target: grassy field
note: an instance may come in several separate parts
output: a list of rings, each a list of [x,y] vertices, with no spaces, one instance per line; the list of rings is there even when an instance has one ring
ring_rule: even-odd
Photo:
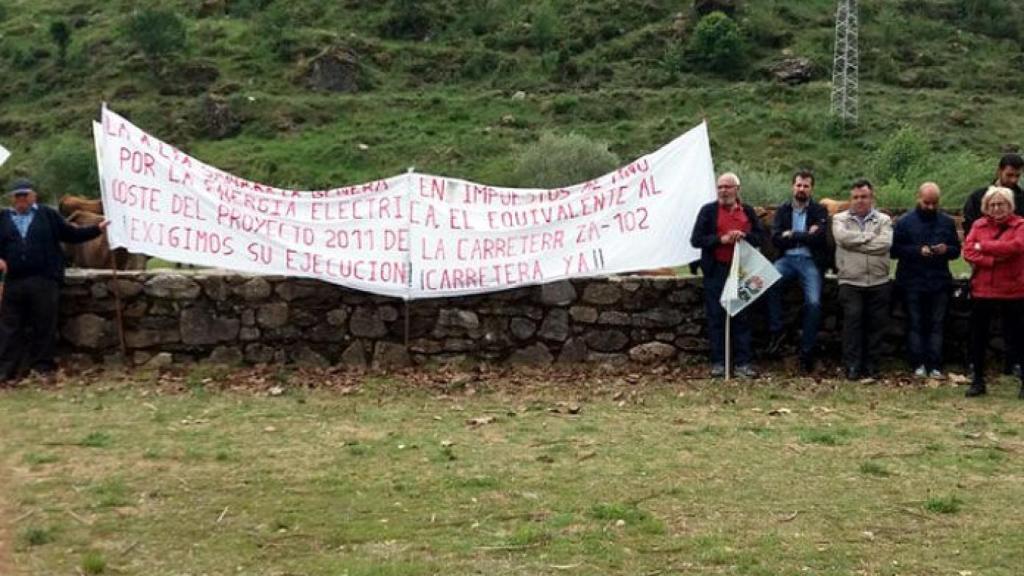
[[[283,372],[246,378],[247,391],[223,388],[224,374],[204,370],[181,376],[84,384],[72,381],[55,390],[25,389],[0,393],[0,477],[4,478],[2,529],[13,535],[14,574],[404,575],[425,574],[726,574],[1016,575],[1024,562],[1022,466],[1024,411],[1011,381],[996,382],[990,397],[967,402],[960,387],[895,384],[870,385],[803,380],[726,384],[686,378],[683,374],[485,375],[422,374],[401,378],[302,375]],[[314,378],[325,388],[309,390]]]

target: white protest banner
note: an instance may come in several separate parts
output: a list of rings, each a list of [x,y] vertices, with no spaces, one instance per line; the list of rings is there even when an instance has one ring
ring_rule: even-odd
[[[10,152],[4,147],[0,144],[0,167],[8,160],[10,156]]]
[[[107,231],[110,245],[178,262],[231,269],[251,273],[316,278],[370,292],[405,297],[409,291],[407,175],[329,190],[301,191],[280,189],[242,179],[203,163],[150,136],[116,114],[104,109],[102,124],[94,125],[104,210],[111,223]]]
[[[686,264],[700,255],[688,242],[699,206],[715,198],[715,183],[706,130],[704,123],[659,150],[593,181],[553,190],[502,188],[425,174],[414,174],[411,210],[415,223],[410,234],[413,266],[412,295],[418,297],[477,293],[568,278],[612,274]]]
[[[720,303],[731,318],[735,316],[769,289],[781,276],[772,263],[758,250],[754,248],[743,239],[735,244],[730,273],[727,279],[720,299]]]
[[[179,262],[233,269],[246,272],[316,278],[374,293],[411,298],[436,297],[485,292],[567,278],[601,275],[685,264],[700,255],[688,242],[699,206],[716,198],[706,124],[700,125],[654,153],[595,180],[556,190],[498,188],[439,176],[411,173],[358,185],[319,191],[284,190],[242,179],[205,164],[140,130],[127,120],[104,108],[102,122],[94,126],[101,185],[111,245]]]

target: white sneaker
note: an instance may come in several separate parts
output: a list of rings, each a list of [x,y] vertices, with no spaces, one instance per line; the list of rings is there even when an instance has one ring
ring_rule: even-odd
[[[928,377],[931,379],[937,379],[935,380],[944,379],[944,376],[945,377],[943,373],[937,369],[933,369],[929,372]]]
[[[914,377],[923,379],[928,377],[928,373],[924,365],[917,367],[914,371]]]
[[[757,374],[751,365],[745,364],[741,365],[735,367],[735,373],[738,378],[748,379],[752,379],[757,378]]]

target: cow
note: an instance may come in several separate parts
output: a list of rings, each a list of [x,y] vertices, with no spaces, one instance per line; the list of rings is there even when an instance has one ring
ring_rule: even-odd
[[[72,195],[65,195],[60,198],[58,204],[59,211],[66,218],[78,211],[82,211],[101,215],[105,214],[101,199],[93,199]]]
[[[851,203],[847,200],[842,201],[840,200],[835,200],[828,198],[823,198],[818,202],[827,209],[827,211],[830,218],[834,216],[838,213],[847,210]]]
[[[141,270],[146,268],[147,256],[130,253],[121,248],[110,251],[105,231],[98,237],[82,244],[64,244],[65,254],[72,267],[81,268],[107,269],[114,268],[121,270]],[[68,195],[61,198],[58,203],[60,212],[68,222],[80,226],[95,225],[105,219],[102,203],[99,199],[91,199]]]

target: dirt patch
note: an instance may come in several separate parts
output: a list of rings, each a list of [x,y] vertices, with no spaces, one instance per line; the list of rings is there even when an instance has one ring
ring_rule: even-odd
[[[0,463],[0,575],[16,575],[13,559],[13,527],[11,523],[14,517],[12,513],[13,509],[4,496],[9,493],[12,486],[10,476],[3,463]]]

